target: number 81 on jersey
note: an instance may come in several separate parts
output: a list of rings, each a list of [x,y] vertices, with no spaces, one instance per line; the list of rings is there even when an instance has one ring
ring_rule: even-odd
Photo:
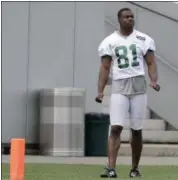
[[[118,59],[117,58],[118,63],[118,67],[121,69],[126,68],[128,68],[131,61],[131,66],[134,67],[139,66],[139,62],[137,60],[137,51],[136,46],[135,44],[131,44],[129,47],[125,46],[126,45],[120,46],[115,48],[115,53]],[[131,52],[131,56],[129,57],[132,57],[129,62],[128,54],[129,56]]]

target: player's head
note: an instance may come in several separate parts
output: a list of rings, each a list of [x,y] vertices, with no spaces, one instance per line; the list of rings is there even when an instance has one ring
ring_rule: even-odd
[[[132,11],[130,10],[132,9],[127,8],[123,8],[119,10],[117,16],[118,16],[118,20],[121,28],[125,29],[129,29],[134,27],[134,15]]]

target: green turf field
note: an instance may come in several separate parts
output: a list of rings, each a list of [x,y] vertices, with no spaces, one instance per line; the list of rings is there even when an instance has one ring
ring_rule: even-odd
[[[97,165],[72,165],[50,164],[26,164],[25,175],[25,180],[100,180],[99,175],[103,170],[103,166]],[[149,180],[178,180],[178,166],[143,166],[142,168],[141,166],[141,171],[144,176],[140,179]],[[119,173],[119,178],[117,179],[125,180],[129,179],[128,175],[130,168],[129,166],[119,166],[118,165],[117,170]],[[2,164],[2,180],[6,180],[9,179],[9,165],[7,164]]]

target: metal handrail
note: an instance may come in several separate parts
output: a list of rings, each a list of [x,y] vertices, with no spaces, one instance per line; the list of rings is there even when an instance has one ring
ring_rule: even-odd
[[[178,69],[173,66],[169,61],[164,60],[161,56],[156,53],[155,54],[156,58],[168,67],[172,70],[178,74]]]
[[[163,17],[170,20],[178,23],[178,20],[174,18],[169,16],[156,11],[143,6],[134,2],[126,1],[129,3],[136,6],[146,10],[153,13]]]

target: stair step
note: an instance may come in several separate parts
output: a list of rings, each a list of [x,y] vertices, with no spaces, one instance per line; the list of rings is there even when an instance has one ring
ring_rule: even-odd
[[[142,156],[178,156],[178,145],[161,144],[145,144],[143,145]],[[120,147],[118,155],[121,156],[131,156],[131,149],[130,144],[121,144],[121,147]]]
[[[143,142],[148,143],[174,143],[178,143],[178,131],[155,131],[143,130]],[[121,141],[124,142],[129,142],[130,138],[130,131],[128,130],[123,130],[121,134]]]

